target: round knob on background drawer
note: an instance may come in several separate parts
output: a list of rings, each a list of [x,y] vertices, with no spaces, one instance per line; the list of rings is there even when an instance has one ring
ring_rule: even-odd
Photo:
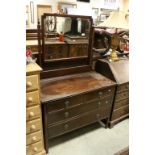
[[[28,81],[27,84],[28,87],[31,87],[32,86],[32,82]]]
[[[65,131],[66,130],[69,128],[68,124],[65,124],[64,127]]]
[[[34,135],[32,138],[33,141],[36,141],[37,139]]]
[[[69,105],[69,101],[65,101],[65,103],[66,109]]]
[[[31,112],[29,113],[30,117],[34,117],[35,113],[34,115],[34,112]]]
[[[39,148],[35,147],[32,149],[36,152],[39,150],[37,149]]]
[[[35,125],[31,125],[31,129],[34,129],[32,130],[36,129],[36,126]]]
[[[33,100],[32,96],[31,98],[30,96],[28,99],[29,102],[32,102]]]
[[[65,117],[66,119],[69,115],[69,112],[65,112]]]

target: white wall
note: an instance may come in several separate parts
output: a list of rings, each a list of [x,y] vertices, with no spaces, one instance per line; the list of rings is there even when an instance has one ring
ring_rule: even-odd
[[[90,3],[82,2],[77,2],[77,0],[26,0],[26,5],[30,5],[30,1],[33,1],[34,3],[34,20],[35,18],[34,24],[30,23],[30,28],[36,28],[37,26],[37,4],[41,4],[50,5],[52,6],[52,11],[53,13],[57,12],[57,2],[61,1],[62,2],[67,2],[76,3],[77,5],[77,9],[79,9],[80,14],[88,15],[92,14],[90,12],[92,8],[92,7],[97,8],[105,8],[110,9],[110,8],[115,6],[111,6],[105,5],[104,0],[90,0]],[[30,16],[29,14],[29,18],[30,20]],[[120,0],[116,0],[118,1]]]

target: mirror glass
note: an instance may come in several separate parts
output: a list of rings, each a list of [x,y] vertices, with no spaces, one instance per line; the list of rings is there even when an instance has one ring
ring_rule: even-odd
[[[46,15],[43,19],[44,27],[43,25],[44,33],[43,35],[44,39],[44,43],[43,47],[44,51],[44,60],[47,61],[53,61],[61,59],[81,58],[88,57],[88,49],[90,29],[91,23],[90,24],[90,19],[86,18],[79,17],[73,16],[58,16]]]

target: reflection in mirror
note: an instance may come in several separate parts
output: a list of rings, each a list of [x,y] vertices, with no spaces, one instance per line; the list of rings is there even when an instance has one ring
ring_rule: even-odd
[[[54,16],[49,15],[44,18],[44,42],[45,40],[44,49],[44,57],[45,61],[53,61],[58,60],[63,58],[67,59],[74,58],[88,57],[88,47],[90,28],[91,24],[89,19],[81,18],[78,17]]]

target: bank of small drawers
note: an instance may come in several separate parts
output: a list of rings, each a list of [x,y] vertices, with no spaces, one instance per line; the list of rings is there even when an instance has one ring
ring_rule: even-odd
[[[115,98],[113,111],[112,114],[111,120],[113,121],[121,119],[123,119],[124,116],[124,118],[128,115],[129,111],[129,83],[125,83],[121,85],[118,85]]]
[[[47,125],[49,138],[55,137],[62,134],[70,131],[85,125],[96,121],[99,119],[103,119],[109,117],[110,117],[110,115],[112,104],[115,88],[116,87],[108,87],[110,88],[102,89],[98,90],[68,98],[62,99],[55,101],[47,103],[47,109],[46,107],[47,113]]]
[[[39,96],[39,82],[38,75],[30,75],[26,77],[26,155],[45,155],[44,147],[43,143],[42,128],[41,110]]]

